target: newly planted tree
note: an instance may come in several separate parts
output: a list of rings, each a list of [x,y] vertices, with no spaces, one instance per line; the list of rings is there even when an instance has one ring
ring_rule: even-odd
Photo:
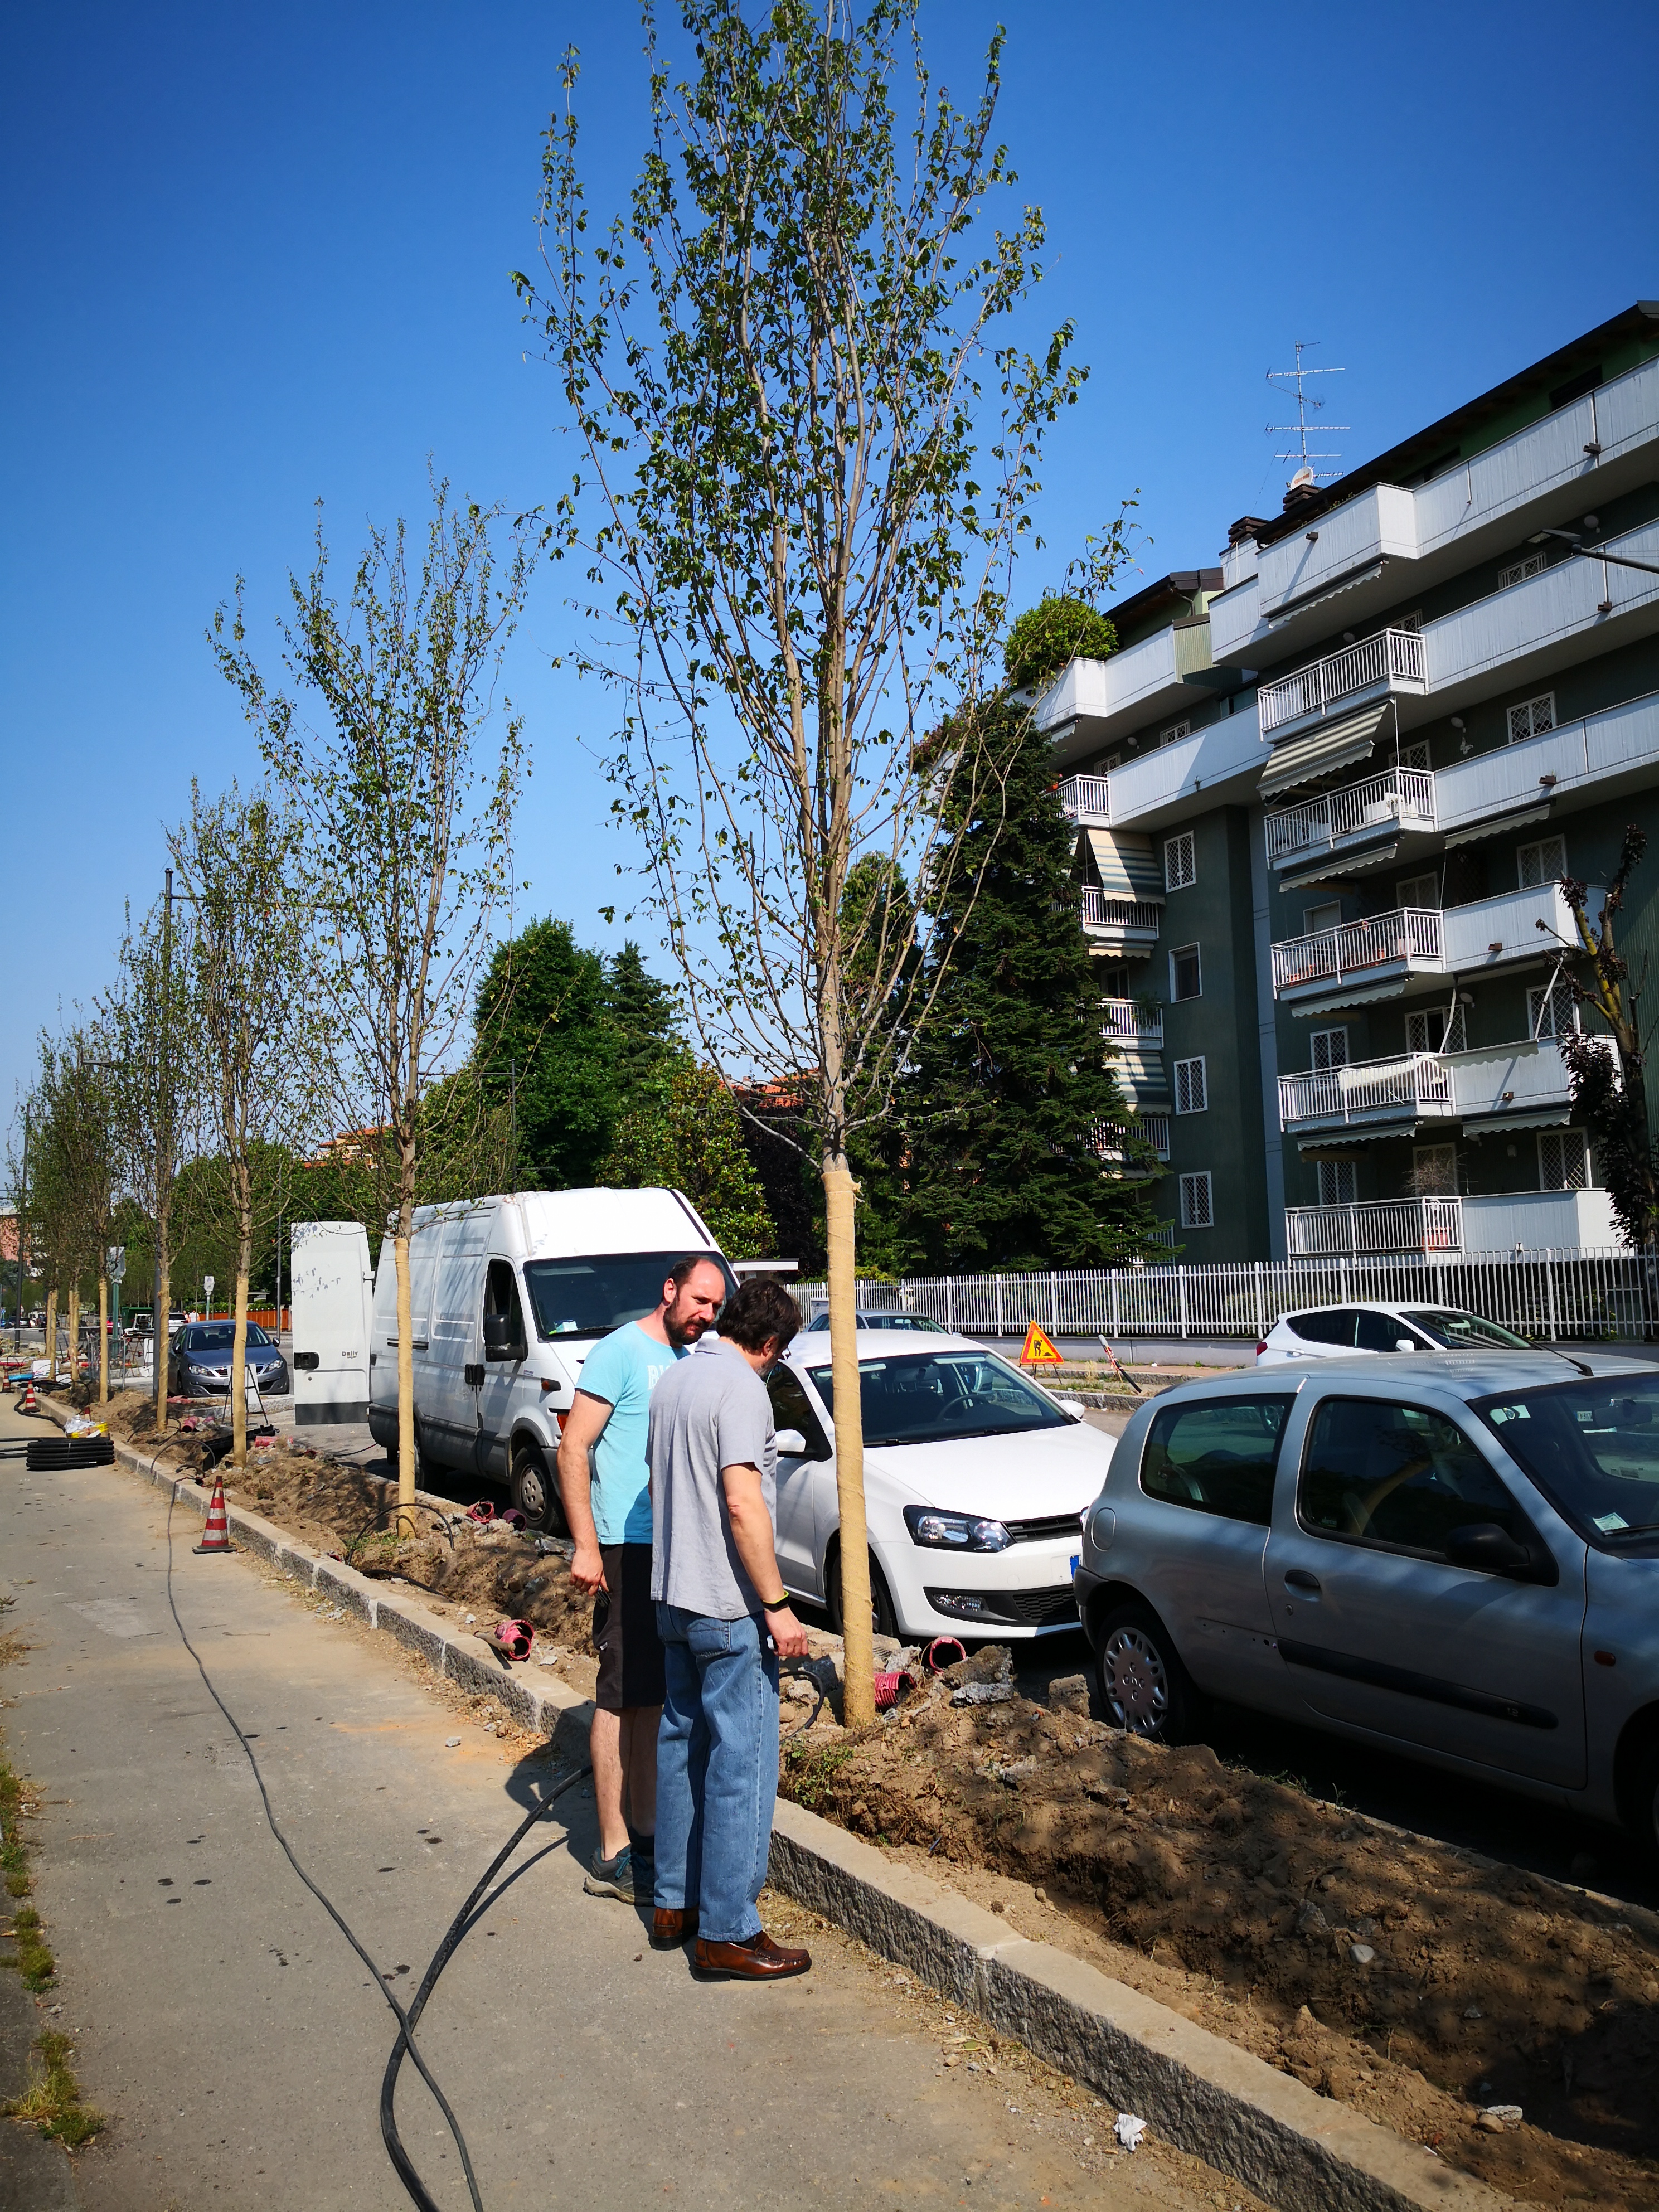
[[[923,999],[903,1021],[860,1026],[854,1000],[925,992],[900,904],[844,899],[860,858],[951,865],[939,823],[984,769],[969,715],[922,757],[916,744],[952,702],[979,697],[1044,428],[1078,392],[1063,327],[1034,356],[992,334],[1020,310],[1039,273],[1042,218],[1026,208],[1006,234],[989,224],[986,204],[1014,181],[993,133],[1000,41],[973,111],[959,112],[922,67],[915,0],[784,0],[747,16],[736,0],[684,0],[683,82],[646,10],[653,132],[631,207],[591,240],[571,106],[577,62],[566,57],[566,106],[546,141],[544,284],[515,279],[542,328],[588,461],[558,512],[557,551],[585,562],[597,641],[580,657],[623,694],[618,807],[646,840],[651,882],[702,1057],[732,1078],[792,1078],[823,1180],[827,1221],[848,1720],[873,1717],[854,1304],[854,1189],[848,1146],[884,1111]]]
[[[362,1152],[378,1221],[390,1221],[397,1269],[399,1489],[410,1506],[416,1486],[409,1248],[420,1188],[424,1097],[461,1044],[496,912],[511,890],[510,830],[523,768],[521,725],[508,711],[499,746],[484,750],[500,659],[522,601],[526,573],[522,527],[514,529],[507,566],[498,577],[490,540],[495,512],[453,507],[439,485],[422,550],[411,556],[404,526],[372,531],[343,603],[332,593],[321,529],[309,578],[291,578],[292,616],[282,627],[284,663],[299,697],[269,685],[247,646],[240,611],[215,623],[221,670],[240,691],[270,769],[304,824],[311,956],[308,982],[319,1022],[318,1065],[326,1077],[337,1127],[373,1133]],[[495,1144],[494,1123],[479,1115],[480,1142]]]

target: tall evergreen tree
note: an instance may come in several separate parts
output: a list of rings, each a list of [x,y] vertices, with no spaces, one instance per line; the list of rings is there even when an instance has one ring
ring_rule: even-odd
[[[605,1000],[607,1018],[615,1040],[615,1085],[622,1111],[631,1110],[642,1090],[667,1083],[680,1045],[676,991],[647,970],[639,947],[629,939],[608,964]]]
[[[556,1188],[591,1185],[611,1142],[616,1118],[615,1041],[607,1017],[607,979],[602,957],[576,945],[571,924],[550,916],[533,922],[495,951],[477,997],[475,1058],[493,1103],[507,1109],[516,1128],[516,1182],[519,1187]]]
[[[893,1203],[909,1266],[931,1269],[1115,1263],[1148,1251],[1152,1219],[1143,1185],[1100,1158],[1097,1132],[1130,1120],[1104,1040],[1091,957],[1082,931],[1072,866],[1076,835],[1061,811],[1047,739],[1033,728],[1028,710],[1005,696],[981,709],[988,764],[970,817],[943,826],[963,833],[954,865],[929,890],[927,963],[948,957],[931,1018],[916,1040],[889,1159],[898,1170]],[[1130,1140],[1137,1165],[1151,1161],[1146,1147]]]

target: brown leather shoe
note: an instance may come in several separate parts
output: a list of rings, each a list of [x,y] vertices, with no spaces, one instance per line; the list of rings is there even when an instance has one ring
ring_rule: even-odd
[[[696,1941],[693,1955],[693,1970],[699,1978],[737,1978],[760,1981],[772,1981],[803,1974],[810,1970],[811,1962],[808,1950],[779,1946],[764,1929],[743,1943]]]
[[[698,1907],[684,1909],[655,1908],[649,1940],[653,1948],[665,1951],[678,1948],[696,1936],[699,1917]]]

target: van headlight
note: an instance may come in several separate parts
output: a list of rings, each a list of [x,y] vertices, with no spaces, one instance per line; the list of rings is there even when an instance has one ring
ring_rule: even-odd
[[[907,1505],[902,1515],[913,1542],[921,1547],[962,1551],[1000,1552],[1013,1541],[1007,1527],[1000,1520],[971,1516],[918,1505]]]

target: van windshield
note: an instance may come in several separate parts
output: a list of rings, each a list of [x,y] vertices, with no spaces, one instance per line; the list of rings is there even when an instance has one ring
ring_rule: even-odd
[[[598,1338],[657,1309],[669,1271],[687,1254],[680,1250],[528,1261],[524,1273],[540,1338]],[[730,1271],[718,1254],[706,1253],[725,1276],[728,1297],[737,1286]]]

